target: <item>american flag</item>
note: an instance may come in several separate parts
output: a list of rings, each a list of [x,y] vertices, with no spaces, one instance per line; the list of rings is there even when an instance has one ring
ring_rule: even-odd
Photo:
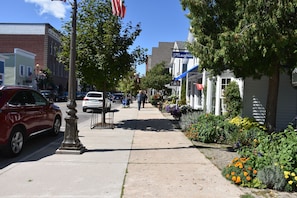
[[[124,18],[126,12],[126,8],[122,1],[123,0],[111,0],[112,7],[112,11],[113,15],[117,16],[121,16],[119,17]]]

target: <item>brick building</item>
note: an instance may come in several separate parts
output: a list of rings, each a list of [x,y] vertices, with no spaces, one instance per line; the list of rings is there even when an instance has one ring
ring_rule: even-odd
[[[57,56],[57,52],[59,52],[61,44],[60,36],[61,36],[60,32],[53,27],[47,23],[0,23],[0,53],[13,53],[15,48],[19,48],[35,54],[36,54],[35,61],[35,65],[38,68],[35,68],[35,72],[38,72],[38,70],[44,70],[48,68],[52,72],[53,81],[60,92],[67,90],[68,77],[68,73],[65,69],[64,65],[58,62],[56,58]]]

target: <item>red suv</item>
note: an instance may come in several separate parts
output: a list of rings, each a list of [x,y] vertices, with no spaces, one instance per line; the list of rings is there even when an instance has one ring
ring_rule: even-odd
[[[0,86],[0,142],[1,150],[5,152],[4,154],[11,156],[16,156],[22,151],[25,140],[32,136],[43,132],[50,131],[52,135],[57,135],[60,131],[61,123],[62,119],[62,115],[61,111],[59,107],[50,102],[45,98],[38,92],[28,87],[18,86]]]

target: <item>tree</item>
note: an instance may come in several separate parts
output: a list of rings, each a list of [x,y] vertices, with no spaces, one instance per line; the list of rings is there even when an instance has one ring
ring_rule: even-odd
[[[144,89],[149,88],[155,89],[159,91],[160,90],[161,90],[166,87],[164,86],[167,84],[172,80],[172,76],[169,74],[168,69],[165,69],[165,62],[160,62],[162,63],[157,64],[148,71],[147,70],[146,76],[141,79],[141,84]]]
[[[297,1],[269,0],[203,0],[198,1],[186,0],[181,0],[182,7],[189,10],[188,18],[191,20],[191,30],[195,39],[193,43],[187,45],[190,52],[200,59],[201,68],[205,68],[211,71],[215,74],[219,74],[226,69],[230,69],[237,77],[248,78],[246,77],[260,78],[263,76],[269,76],[269,84],[266,107],[266,118],[265,125],[270,132],[274,131],[276,124],[277,102],[279,82],[279,76],[281,72],[286,72],[291,73],[296,65],[297,58],[296,54],[297,50],[297,34],[296,30],[297,26],[297,19],[296,15],[297,5]]]
[[[128,93],[132,94],[133,90],[134,92],[135,86],[134,75],[135,71],[132,71],[130,72],[124,77],[119,81],[118,88],[120,90],[123,92],[124,92],[125,98],[126,99]]]
[[[130,50],[130,46],[132,46],[136,38],[140,35],[141,32],[140,23],[133,27],[130,21],[124,28],[120,18],[112,15],[111,6],[111,2],[108,0],[84,0],[86,1],[81,1],[78,7],[77,26],[77,58],[76,62],[77,72],[77,76],[87,83],[95,86],[97,90],[101,90],[104,92],[114,89],[121,78],[130,71],[134,69],[133,66],[145,62],[145,50],[138,46],[134,50]],[[64,35],[62,45],[62,51],[59,57],[61,61],[67,65],[69,55],[70,31],[70,23],[66,23],[64,27]],[[105,109],[102,115],[102,123],[105,123]]]

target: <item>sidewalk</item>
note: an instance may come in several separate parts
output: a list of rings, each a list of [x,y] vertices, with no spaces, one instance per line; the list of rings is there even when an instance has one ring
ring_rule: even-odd
[[[115,124],[115,129],[90,129],[90,121],[78,124],[80,142],[89,150],[80,155],[55,154],[55,150],[59,147],[61,142],[54,142],[24,159],[0,170],[0,197],[27,198],[43,197],[57,198],[140,198],[217,198],[221,197],[238,198],[243,194],[237,186],[233,185],[222,176],[220,171],[194,147],[188,139],[179,131],[174,129],[170,121],[163,116],[157,109],[148,104],[138,112],[135,102],[128,108],[121,108],[114,114]]]

